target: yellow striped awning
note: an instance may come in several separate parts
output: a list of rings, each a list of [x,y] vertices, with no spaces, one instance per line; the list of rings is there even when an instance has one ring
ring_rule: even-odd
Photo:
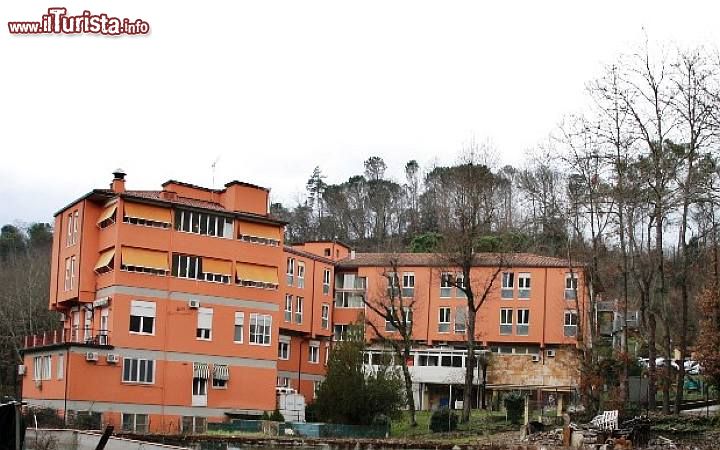
[[[124,205],[124,216],[129,218],[142,219],[156,222],[167,223],[171,223],[171,209],[143,204],[126,202]]]
[[[168,255],[165,251],[152,250],[128,247],[122,247],[121,254],[123,265],[162,270],[169,271]]]
[[[115,254],[115,248],[113,247],[102,251],[94,268],[94,270],[98,270],[109,265],[113,259]]]
[[[232,262],[218,259],[202,257],[202,272],[208,273],[232,276]]]
[[[113,204],[105,208],[98,218],[97,224],[99,224],[112,217],[115,213],[117,209],[117,203],[113,203]]]
[[[279,284],[277,271],[277,267],[266,266],[244,263],[236,263],[237,274],[237,278],[244,281],[251,281],[268,283],[273,284]]]
[[[281,241],[282,227],[278,226],[268,225],[249,222],[239,222],[239,234],[244,235],[272,239]]]

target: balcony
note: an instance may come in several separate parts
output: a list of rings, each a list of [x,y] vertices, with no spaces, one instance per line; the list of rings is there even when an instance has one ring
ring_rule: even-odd
[[[24,349],[29,349],[68,344],[73,344],[95,346],[110,346],[109,331],[87,328],[81,328],[79,329],[63,329],[45,332],[40,334],[24,336]]]

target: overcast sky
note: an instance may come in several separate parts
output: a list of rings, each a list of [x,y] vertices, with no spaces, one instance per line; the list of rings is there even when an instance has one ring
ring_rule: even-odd
[[[72,1],[2,0],[0,12],[0,224],[17,221],[51,221],[53,212],[91,189],[108,186],[114,168],[125,168],[129,189],[156,189],[169,178],[212,187],[212,162],[218,159],[214,187],[236,178],[271,188],[273,200],[292,205],[298,199],[313,168],[318,164],[333,184],[362,171],[362,161],[373,154],[388,162],[390,176],[400,180],[405,161],[416,158],[424,168],[435,162],[453,162],[467,142],[491,140],[504,162],[521,165],[525,151],[546,139],[564,115],[583,108],[585,83],[600,73],[602,66],[643,42],[643,26],[652,41],[684,46],[699,44],[719,45],[718,7],[687,2],[586,2],[544,2],[302,1]],[[71,14],[85,10],[150,22],[152,33],[143,37],[63,36],[13,36],[8,33],[7,20],[37,20],[51,6],[66,6]]]

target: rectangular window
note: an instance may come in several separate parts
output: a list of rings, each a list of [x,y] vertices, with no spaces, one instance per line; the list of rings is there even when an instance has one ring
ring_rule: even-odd
[[[467,306],[458,306],[456,309],[454,329],[455,333],[465,333],[467,325]]]
[[[207,379],[203,378],[193,378],[193,385],[192,396],[207,396]]]
[[[64,359],[65,359],[63,354],[59,354],[58,356],[57,379],[61,380],[62,379],[64,378]]]
[[[73,215],[74,215],[73,226],[72,231],[73,235],[72,244],[73,244],[77,243],[78,239],[78,230],[79,224],[78,226],[79,220],[79,211],[76,210]]]
[[[278,358],[281,360],[289,360],[290,356],[290,341],[280,340],[278,346]]]
[[[228,238],[233,238],[233,219],[218,215],[201,212],[177,209],[175,213],[175,229],[179,231],[215,237]]]
[[[75,287],[76,283],[75,281],[76,277],[76,256],[72,256],[70,259],[70,290],[71,290]]]
[[[576,300],[576,294],[578,287],[578,279],[576,273],[566,273],[565,284],[565,289],[564,296],[566,300]]]
[[[198,308],[197,321],[196,338],[200,340],[211,340],[212,334],[212,330],[213,308],[202,308]]]
[[[287,283],[288,287],[293,285],[294,275],[295,262],[294,258],[287,258],[287,265],[286,269]]]
[[[135,433],[144,434],[148,432],[148,428],[149,422],[147,414],[138,414],[122,413],[122,430]]]
[[[321,328],[325,329],[329,329],[329,305],[324,303],[321,307]]]
[[[297,279],[298,277],[297,284],[298,288],[304,288],[305,266],[304,262],[298,262],[297,267]]]
[[[347,335],[347,331],[348,325],[344,324],[335,324],[333,328],[334,332],[334,340],[337,341],[344,341]]]
[[[235,312],[234,333],[234,339],[233,337],[235,343],[243,343],[244,339],[244,312]]]
[[[259,345],[270,345],[271,341],[272,317],[271,315],[252,313],[250,316],[250,344]]]
[[[451,310],[448,306],[439,308],[438,331],[442,333],[446,333],[450,331],[451,314]]]
[[[71,265],[71,258],[66,258],[65,261],[65,270],[64,287],[64,291],[69,291],[71,288],[71,272],[72,274]]]
[[[340,308],[364,308],[364,293],[356,292],[336,292],[335,301],[335,307]]]
[[[50,380],[52,372],[52,357],[49,355],[45,356],[37,356],[33,358],[33,380]]]
[[[529,317],[530,309],[517,309],[517,315],[516,334],[522,336],[527,336],[529,333]]]
[[[66,242],[66,246],[69,247],[74,244],[73,243],[73,214],[72,212],[68,214],[67,219],[67,229]]]
[[[204,279],[202,268],[202,257],[178,254],[173,254],[172,275],[180,278],[199,279]]]
[[[388,309],[385,322],[385,331],[392,332],[397,331],[397,327],[389,320],[387,320],[387,317],[394,317],[399,321],[403,321],[406,325],[408,330],[411,330],[412,324],[412,309],[408,307],[404,307],[404,315],[396,314],[394,309]]]
[[[504,308],[500,310],[500,335],[508,335],[512,334],[513,314],[513,309]]]
[[[452,297],[453,285],[452,286],[453,276],[450,272],[444,272],[441,274],[440,285],[440,298],[448,298]]]
[[[182,416],[182,432],[186,434],[204,434],[207,430],[207,418],[203,417],[195,416]]]
[[[399,285],[398,275],[394,272],[387,272],[386,276],[388,284],[387,287],[388,292],[388,296],[392,298],[397,297],[399,292],[398,291]]]
[[[565,311],[564,316],[564,336],[569,337],[573,337],[577,336],[578,315],[576,311]]]
[[[303,314],[304,298],[300,296],[296,297],[296,304],[295,321],[297,324],[301,324],[303,320]]]
[[[502,275],[502,281],[501,298],[506,299],[510,299],[514,298],[514,272],[504,272]]]
[[[456,297],[461,298],[466,298],[466,293],[461,288],[461,287],[465,288],[466,286],[465,278],[463,273],[458,273],[456,276],[455,281],[456,287],[457,285],[456,292]]]
[[[309,349],[308,358],[308,362],[311,363],[315,364],[319,363],[319,342],[315,341],[311,341],[308,348]]]
[[[330,291],[331,270],[325,269],[323,272],[323,295],[329,295]]]
[[[292,321],[293,306],[292,308],[292,295],[288,294],[286,294],[285,299],[284,319],[287,323]]]
[[[415,278],[414,273],[410,272],[403,273],[402,288],[402,293],[403,297],[410,298],[414,296]]]
[[[156,314],[156,306],[155,302],[151,302],[134,300],[131,303],[130,318],[129,331],[133,333],[146,334],[154,334],[154,326]]]
[[[531,273],[518,273],[518,298],[522,299],[526,299],[530,298],[531,280]]]
[[[127,383],[154,384],[154,360],[130,358],[123,358],[123,366],[122,381]]]

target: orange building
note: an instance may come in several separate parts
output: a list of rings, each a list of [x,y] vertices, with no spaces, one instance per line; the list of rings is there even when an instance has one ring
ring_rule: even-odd
[[[117,428],[140,432],[190,432],[204,429],[207,422],[254,416],[276,408],[276,390],[285,387],[297,390],[312,402],[317,384],[323,380],[332,340],[342,340],[347,327],[366,310],[364,301],[379,298],[387,291],[388,258],[396,258],[404,295],[415,300],[411,313],[414,326],[413,376],[417,406],[426,410],[451,401],[446,387],[464,372],[464,319],[467,314],[461,292],[444,284],[442,273],[449,271],[428,254],[356,254],[340,242],[308,242],[286,246],[283,240],[284,223],[268,215],[268,189],[234,180],[221,189],[209,189],[169,180],[159,191],[125,190],[125,174],[117,170],[110,189],[95,189],[62,209],[55,216],[49,307],[63,314],[59,331],[25,338],[22,393],[30,405],[57,409],[69,415],[88,414]],[[585,284],[582,270],[569,271],[567,261],[530,255],[514,255],[478,315],[477,339],[494,356],[486,384],[489,389],[569,390],[577,381],[577,362],[573,359],[578,323],[585,322]],[[386,351],[376,345],[366,354],[369,366]],[[478,279],[493,269],[478,259]],[[363,317],[374,322],[381,319],[367,312]]]

